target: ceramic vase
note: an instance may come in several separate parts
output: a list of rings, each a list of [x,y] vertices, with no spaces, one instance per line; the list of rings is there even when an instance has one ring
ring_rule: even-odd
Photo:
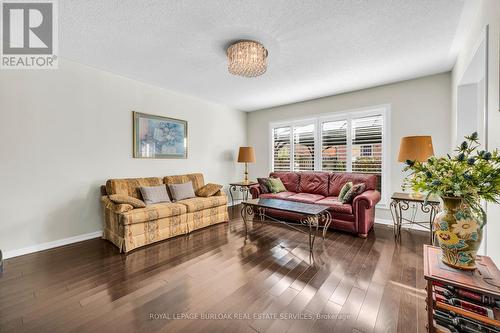
[[[476,270],[475,260],[477,252],[480,246],[482,239],[482,230],[480,221],[473,217],[468,207],[460,197],[442,197],[443,205],[443,210],[436,215],[434,222],[434,235],[442,251],[442,260],[446,265],[463,270]]]

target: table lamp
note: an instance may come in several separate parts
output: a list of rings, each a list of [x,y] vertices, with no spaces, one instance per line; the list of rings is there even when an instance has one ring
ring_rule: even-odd
[[[424,163],[428,160],[428,158],[434,155],[432,140],[431,136],[410,136],[401,138],[400,147],[398,158],[398,162],[406,162],[407,160],[416,161]],[[422,197],[421,193],[413,192],[415,193],[410,194],[415,197]]]
[[[247,183],[249,182],[248,177],[248,163],[254,163],[255,161],[255,152],[253,147],[240,147],[239,149],[238,160],[236,160],[240,163],[245,163],[245,171],[244,173],[245,177],[244,182]]]

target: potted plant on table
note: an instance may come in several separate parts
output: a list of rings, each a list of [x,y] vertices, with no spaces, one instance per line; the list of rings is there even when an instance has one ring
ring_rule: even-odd
[[[443,210],[436,215],[433,225],[435,236],[442,251],[442,261],[452,267],[465,270],[474,270],[476,255],[482,240],[483,229],[486,224],[486,216],[483,206],[483,201],[499,203],[500,197],[500,156],[498,150],[491,152],[479,149],[478,133],[473,133],[472,135],[465,137],[465,141],[457,148],[455,156],[431,157],[424,163],[407,160],[405,170],[411,172],[404,180],[403,189],[410,188],[416,191],[427,193],[427,198],[431,195],[438,195],[443,200]]]

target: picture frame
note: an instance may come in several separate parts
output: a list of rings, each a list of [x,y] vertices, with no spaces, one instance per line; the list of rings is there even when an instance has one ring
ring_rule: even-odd
[[[133,111],[133,158],[156,159],[186,159],[187,155],[188,121],[161,116],[142,113]]]

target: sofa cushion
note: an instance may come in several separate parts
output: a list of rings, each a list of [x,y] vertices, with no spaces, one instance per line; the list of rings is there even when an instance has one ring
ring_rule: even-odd
[[[140,186],[157,186],[162,184],[161,179],[156,177],[152,177],[150,178],[141,178],[119,179],[111,179],[106,182],[106,191],[108,195],[119,194],[130,196],[142,200],[142,197],[140,191]]]
[[[192,198],[196,197],[195,193],[193,189],[193,185],[191,181],[188,181],[190,182],[179,184],[169,184],[167,185],[169,189],[172,201],[175,202],[185,199]]]
[[[267,184],[269,180],[268,176],[267,178],[257,178],[257,181],[259,184],[260,193],[270,193],[270,191]]]
[[[113,211],[118,214],[126,212],[134,209],[134,207],[132,205],[128,204],[118,204],[113,206]]]
[[[267,185],[268,185],[268,188],[271,193],[275,193],[286,192],[287,190],[284,185],[280,178],[269,178]]]
[[[352,214],[352,205],[350,204],[345,204],[339,201],[337,197],[331,196],[330,196],[315,202],[315,204],[325,205],[329,206],[332,211],[337,213],[346,214]]]
[[[318,194],[306,193],[297,193],[297,194],[287,197],[286,200],[307,203],[314,203],[325,198],[326,197]]]
[[[366,190],[373,190],[377,188],[377,176],[372,174],[349,173],[333,173],[330,175],[329,188],[329,196],[338,196],[342,187],[348,182],[350,181],[354,184],[364,183],[366,187]]]
[[[327,196],[328,194],[329,176],[330,174],[326,172],[300,172],[299,192],[303,193],[307,193],[318,194],[323,196]]]
[[[163,178],[163,183],[167,185],[170,184],[181,184],[186,183],[190,181],[192,182],[193,190],[196,191],[203,186],[204,186],[204,178],[202,173],[191,173],[193,174],[175,175],[171,176],[167,176]]]
[[[105,195],[101,197],[101,202],[102,202],[105,209],[108,209],[112,211],[117,214],[132,210],[134,208],[132,205],[128,204],[117,204],[112,201],[111,200],[108,195]]]
[[[360,184],[353,185],[348,191],[343,198],[340,198],[340,201],[344,203],[352,203],[353,199],[358,195],[364,192],[366,188],[365,184],[364,183],[360,183]]]
[[[130,205],[135,208],[142,208],[146,207],[146,204],[141,200],[134,197],[129,196],[120,194],[113,194],[109,196],[109,198],[113,203],[118,204],[126,204]]]
[[[150,221],[158,219],[163,218],[184,214],[188,211],[185,205],[174,203],[158,203],[149,205],[144,208],[133,209],[133,210],[120,214],[120,219],[121,223],[125,225]]]
[[[273,193],[268,193],[262,194],[258,197],[260,198],[275,199],[284,199],[293,195],[297,193],[293,192],[285,191],[287,192]]]
[[[343,200],[346,195],[353,186],[354,186],[352,182],[349,181],[342,187],[338,196],[338,200],[343,202],[345,200]]]
[[[292,192],[299,192],[299,182],[300,176],[298,172],[272,172],[269,177],[280,178],[284,185],[287,191]]]
[[[196,196],[203,197],[209,197],[214,195],[219,192],[222,188],[223,186],[218,184],[210,183],[207,184],[201,187],[195,192]]]
[[[170,199],[167,192],[166,185],[162,184],[163,185],[155,186],[142,186],[140,187],[140,191],[145,203],[148,205],[156,203],[169,202],[170,202]]]
[[[202,197],[198,197],[181,200],[176,202],[179,204],[185,205],[187,209],[187,212],[195,212],[207,209],[216,207],[223,206],[227,204],[227,196],[222,195],[220,196]]]

